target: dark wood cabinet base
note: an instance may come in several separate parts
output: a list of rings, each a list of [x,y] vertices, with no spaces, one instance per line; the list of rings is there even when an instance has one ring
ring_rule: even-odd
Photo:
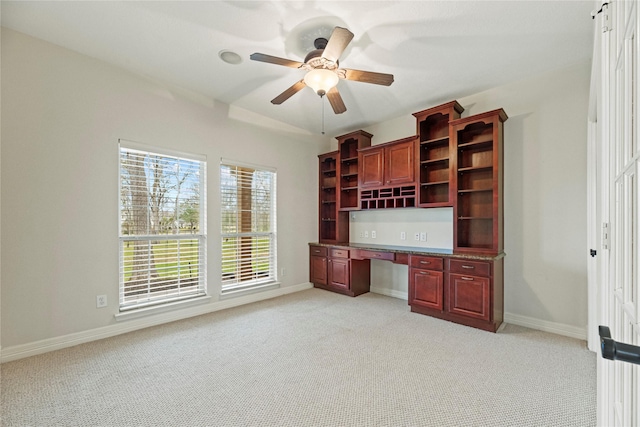
[[[453,313],[430,309],[419,305],[410,305],[412,312],[438,318],[467,326],[468,326],[495,333],[502,323],[502,320],[498,321],[490,322],[475,319],[463,316],[460,316]]]

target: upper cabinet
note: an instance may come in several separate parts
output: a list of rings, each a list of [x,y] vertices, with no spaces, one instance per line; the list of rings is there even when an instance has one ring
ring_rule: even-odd
[[[360,169],[359,174],[361,187],[376,187],[397,185],[414,182],[414,147],[415,137],[410,137],[399,140],[366,148],[359,151],[359,161]]]
[[[450,122],[450,131],[455,149],[453,168],[455,175],[451,197],[454,201],[454,251],[480,253],[497,254],[503,251],[503,123],[508,118],[504,110],[500,109],[456,120]]]
[[[359,150],[359,171],[360,209],[396,208],[401,207],[415,207],[415,150],[416,136],[398,140],[365,148]]]
[[[373,135],[361,130],[359,130],[348,134],[336,137],[338,141],[338,149],[340,162],[339,167],[340,171],[339,176],[338,206],[341,211],[359,209],[358,203],[359,161],[358,149],[371,146],[371,139]]]
[[[453,202],[450,198],[450,187],[451,175],[450,160],[452,148],[449,124],[451,120],[459,119],[461,114],[464,110],[456,100],[442,105],[415,113],[419,143],[416,144],[416,173],[418,188],[418,207],[429,207],[452,206]]]
[[[464,118],[460,117],[464,109],[456,100],[415,113],[417,135],[371,146],[371,134],[361,130],[337,137],[339,151],[320,156],[320,242],[347,242],[349,238],[349,226],[348,211],[413,207],[429,208],[436,207],[453,207],[453,250],[457,253],[472,253],[484,255],[496,255],[503,252],[503,124],[507,119],[507,113],[499,109]]]

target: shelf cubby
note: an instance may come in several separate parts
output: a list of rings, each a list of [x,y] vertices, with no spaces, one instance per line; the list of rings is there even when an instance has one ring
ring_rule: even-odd
[[[348,241],[348,217],[342,213],[338,211],[338,198],[340,182],[340,172],[339,151],[333,151],[319,156],[319,239],[320,243],[334,243]]]
[[[388,187],[370,190],[362,190],[360,194],[360,209],[364,210],[375,209],[401,208],[410,207],[416,207],[416,185],[409,186]]]
[[[503,185],[502,167],[503,151],[503,122],[508,118],[501,108],[486,113],[455,120],[450,123],[450,132],[452,136],[452,152],[456,154],[453,160],[453,177],[451,197],[455,197],[454,210],[454,251],[461,252],[500,253],[503,249],[503,205],[502,201]]]
[[[418,188],[417,201],[419,207],[451,206],[453,202],[450,191],[451,172],[450,168],[451,148],[450,121],[460,118],[460,114],[465,110],[455,101],[415,113],[419,142],[416,146],[416,155],[418,168],[415,173],[418,180]]]
[[[340,183],[338,209],[342,211],[346,211],[359,209],[358,202],[358,149],[370,146],[372,135],[364,131],[360,130],[348,134],[337,137],[338,142],[338,146],[340,173]]]

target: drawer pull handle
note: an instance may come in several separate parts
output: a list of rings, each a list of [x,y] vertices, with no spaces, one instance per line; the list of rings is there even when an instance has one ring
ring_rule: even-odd
[[[314,250],[315,253],[320,253],[320,250]]]
[[[462,265],[462,268],[465,269],[473,269],[476,267],[467,265]]]
[[[429,273],[427,272],[421,271],[420,274],[425,275],[429,275]]]
[[[428,261],[427,261],[420,261],[420,264],[425,264],[427,265],[432,263]]]
[[[382,255],[379,254],[375,254],[375,257],[379,257]]]
[[[473,281],[474,279],[470,277],[461,276],[460,278],[463,280],[468,281]]]

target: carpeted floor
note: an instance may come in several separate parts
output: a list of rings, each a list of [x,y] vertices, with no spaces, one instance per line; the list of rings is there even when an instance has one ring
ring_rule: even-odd
[[[596,425],[596,357],[582,341],[510,325],[494,334],[412,313],[404,301],[370,293],[353,298],[314,289],[274,299],[176,322],[0,365],[2,426],[581,426]]]

